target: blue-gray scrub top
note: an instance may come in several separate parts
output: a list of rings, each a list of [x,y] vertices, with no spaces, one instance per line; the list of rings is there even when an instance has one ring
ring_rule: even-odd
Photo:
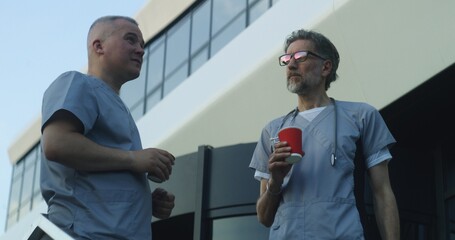
[[[363,230],[355,203],[353,170],[357,139],[363,146],[363,154],[365,159],[386,147],[390,147],[395,141],[378,111],[368,104],[342,101],[336,101],[336,109],[333,103],[329,105],[310,122],[298,114],[293,121],[289,118],[282,127],[296,126],[302,129],[302,147],[305,154],[300,162],[294,164],[291,170],[289,181],[283,187],[282,198],[273,223],[270,230],[270,239],[276,240],[283,239],[363,239]],[[252,157],[250,167],[264,173],[268,173],[268,161],[273,148],[270,138],[276,137],[284,117],[283,116],[272,121],[265,126]],[[331,160],[335,142],[336,135],[337,139],[336,163],[332,167]],[[335,109],[337,117],[337,133],[335,136]],[[367,162],[365,166],[372,166]]]
[[[135,173],[129,171],[97,172],[79,171],[55,162],[47,160],[43,154],[41,164],[41,192],[48,205],[48,215],[50,220],[65,231],[77,239],[151,239],[152,204],[150,187],[145,174]],[[61,74],[44,93],[42,111],[42,129],[55,112],[63,109],[72,113],[80,120],[84,127],[84,135],[91,140],[106,147],[128,150],[138,150],[142,149],[139,133],[135,123],[129,111],[120,98],[109,86],[99,79],[74,71]]]

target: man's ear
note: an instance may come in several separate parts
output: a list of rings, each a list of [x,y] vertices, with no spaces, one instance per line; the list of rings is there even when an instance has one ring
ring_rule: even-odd
[[[325,60],[322,67],[322,75],[325,77],[329,76],[330,72],[331,74],[332,68],[332,62],[329,60]]]
[[[95,40],[92,44],[93,47],[95,52],[100,54],[103,53],[103,47],[100,41],[99,40]]]

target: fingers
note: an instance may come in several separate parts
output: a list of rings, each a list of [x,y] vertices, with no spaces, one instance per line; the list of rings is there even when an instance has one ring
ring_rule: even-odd
[[[138,170],[148,172],[149,176],[149,179],[155,182],[162,182],[168,180],[172,172],[172,168],[175,163],[175,158],[172,154],[167,151],[161,149],[151,148],[140,150],[141,151],[135,151],[135,156],[137,156],[136,162],[140,166]]]
[[[285,142],[279,142],[274,145],[275,150],[274,151],[271,156],[269,160],[269,163],[280,162],[284,162],[286,158],[290,156],[291,152],[291,148],[288,144],[288,143],[284,141]]]
[[[168,180],[172,172],[172,166],[174,165],[175,157],[171,154],[166,151],[162,150],[158,150],[159,153],[157,157],[159,161],[156,163],[161,173],[161,174],[164,178],[161,179],[163,180]]]
[[[268,166],[269,173],[271,174],[271,177],[279,182],[282,182],[284,178],[290,170],[292,166],[293,165],[289,163],[284,160],[291,155],[291,148],[288,144],[287,142],[279,142],[274,145],[275,149],[273,153],[270,156]]]
[[[168,192],[161,188],[157,188],[152,194],[153,208],[152,206],[153,212],[153,216],[154,216],[161,219],[168,218],[170,215],[175,205],[174,203],[175,197],[173,194]]]

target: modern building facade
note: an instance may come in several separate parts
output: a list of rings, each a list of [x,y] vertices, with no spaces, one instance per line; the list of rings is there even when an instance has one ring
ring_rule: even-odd
[[[400,211],[402,239],[455,239],[455,158],[449,153],[455,141],[454,118],[450,112],[455,103],[450,97],[455,86],[455,28],[454,1],[446,0],[433,1],[415,0],[394,1],[326,0],[315,1],[303,0],[151,0],[136,17],[146,41],[146,50],[141,76],[123,87],[121,95],[137,122],[144,147],[159,147],[172,152],[177,158],[171,179],[160,185],[176,194],[176,206],[170,219],[151,221],[155,239],[267,239],[268,229],[256,222],[255,203],[259,193],[259,183],[253,179],[253,172],[248,166],[251,155],[262,128],[271,119],[286,113],[296,105],[296,97],[286,91],[284,71],[278,64],[277,59],[283,51],[284,38],[292,31],[300,28],[313,29],[322,33],[333,41],[340,53],[339,79],[330,86],[329,95],[336,99],[367,102],[378,108],[398,142],[392,150],[394,158],[390,165],[391,178]],[[46,207],[39,190],[40,118],[10,146],[9,155],[13,168],[7,217],[6,232],[0,239],[20,239],[32,235],[34,225]],[[376,232],[370,196],[366,185],[366,208],[372,231]]]

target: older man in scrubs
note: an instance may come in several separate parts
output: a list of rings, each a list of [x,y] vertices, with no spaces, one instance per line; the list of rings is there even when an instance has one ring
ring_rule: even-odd
[[[288,91],[297,95],[297,107],[287,115],[279,117],[269,122],[264,128],[249,166],[255,170],[255,178],[260,181],[260,195],[256,205],[259,222],[270,228],[270,240],[309,239],[347,239],[352,240],[365,239],[354,193],[354,159],[359,148],[367,170],[373,195],[376,218],[382,239],[400,239],[398,212],[395,197],[389,182],[388,163],[392,157],[388,149],[396,142],[378,111],[366,103],[342,101],[331,98],[326,94],[331,82],[336,81],[336,72],[339,62],[339,56],[335,47],[326,37],[318,32],[302,30],[293,31],[285,43],[284,54],[278,58],[280,65],[285,67],[286,71]],[[280,130],[289,126],[301,128],[302,132],[302,147],[304,154],[298,162],[293,163],[286,160],[291,154],[291,148],[287,141],[274,142]]]

